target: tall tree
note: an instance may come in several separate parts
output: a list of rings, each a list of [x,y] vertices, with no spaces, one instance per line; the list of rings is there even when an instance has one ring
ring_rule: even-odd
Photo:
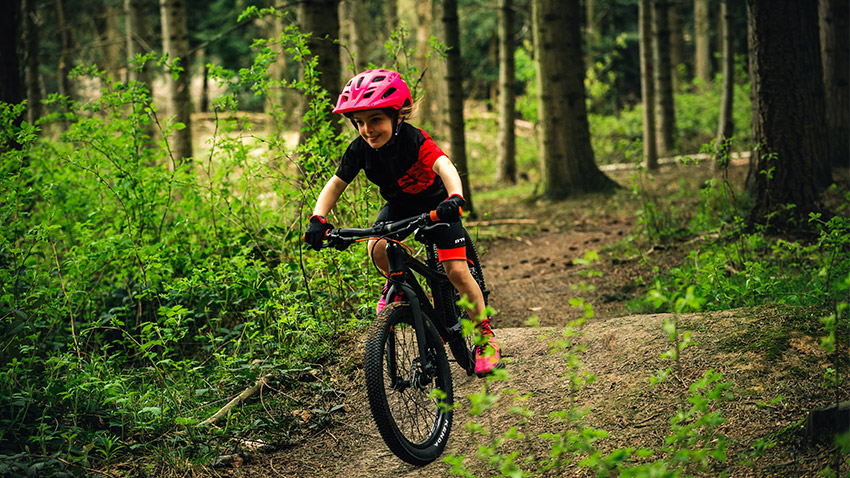
[[[101,0],[94,10],[92,17],[95,32],[97,37],[99,58],[98,64],[107,74],[115,80],[123,80],[119,76],[123,66],[124,41],[118,29],[118,18],[121,14],[120,9],[111,2]]]
[[[20,13],[21,1],[8,1],[1,4],[0,9],[0,42],[0,101],[12,104],[20,103],[25,98],[25,94],[20,74],[20,68],[17,47],[19,41],[18,34],[18,20]]]
[[[67,0],[56,0],[56,14],[60,38],[61,46],[57,71],[58,77],[59,91],[60,95],[73,99],[75,94],[73,82],[68,78],[73,65],[73,54],[77,50],[74,38],[74,32],[69,19],[67,7]]]
[[[354,71],[348,70],[352,75],[364,71],[372,56],[371,46],[374,42],[374,37],[371,26],[371,21],[367,2],[356,0],[340,0],[339,5],[340,38],[346,45],[352,57],[344,56],[343,69],[352,67]]]
[[[21,0],[21,17],[22,33],[21,37],[24,72],[24,83],[26,87],[27,109],[27,121],[31,123],[42,116],[42,83],[39,68],[40,64],[39,59],[40,22],[35,0]]]
[[[685,62],[685,45],[682,16],[682,0],[669,0],[668,18],[670,31],[670,45],[671,71],[674,87],[680,88],[680,80],[685,80],[680,73],[680,68]]]
[[[581,41],[579,0],[532,0],[532,16],[539,99],[538,110],[541,133],[541,167],[543,179],[543,196],[552,199],[560,199],[579,194],[613,189],[617,185],[601,172],[595,163],[590,138],[587,116]]]
[[[831,180],[830,169],[823,167],[827,149],[824,95],[819,44],[817,3],[792,0],[747,0],[748,12],[748,36],[750,48],[750,72],[752,92],[753,138],[757,146],[754,175],[755,201],[749,219],[750,224],[765,224],[779,231],[805,227],[810,212],[819,210],[819,185]]]
[[[847,167],[850,163],[850,40],[850,29],[847,24],[850,20],[850,0],[819,0],[820,33],[826,102],[826,110],[827,130],[829,135],[828,154],[831,165]]]
[[[463,103],[464,99],[463,80],[457,0],[444,0],[442,21],[445,37],[445,44],[448,49],[446,60],[446,83],[448,87],[447,101],[448,105],[448,127],[451,158],[459,172],[463,187],[463,195],[466,201],[466,207],[470,212],[475,213],[469,181],[469,174],[465,146]]]
[[[177,76],[167,75],[169,114],[174,115],[177,122],[182,123],[184,127],[174,130],[171,139],[171,148],[174,164],[180,164],[192,158],[191,108],[189,70],[189,48],[187,22],[187,14],[185,0],[160,0],[160,9],[162,29],[163,50],[168,56],[169,65],[175,62],[180,66],[172,72]]]
[[[668,12],[669,6],[669,0],[653,0],[653,13],[654,35],[653,48],[655,101],[656,99],[656,128],[657,146],[660,154],[669,154],[674,151],[675,121],[674,95],[671,71],[670,48],[670,32],[668,24],[669,16]]]
[[[653,63],[652,0],[639,0],[639,41],[642,101],[643,105],[643,150],[645,165],[650,170],[656,170],[658,166],[658,157],[656,137],[655,98]]]
[[[310,33],[307,43],[308,48],[317,61],[316,69],[319,73],[319,87],[326,92],[331,103],[334,103],[343,84],[340,66],[340,50],[337,40],[339,36],[340,24],[338,13],[338,0],[314,0],[300,4],[298,15],[301,31]],[[338,122],[333,122],[335,126],[340,126]]]
[[[720,14],[721,18],[722,40],[722,73],[723,77],[721,106],[718,124],[718,130],[715,147],[718,153],[716,159],[728,153],[728,140],[732,138],[734,130],[733,111],[734,85],[734,53],[732,19],[728,6],[729,0],[721,0]],[[716,171],[718,164],[716,160],[712,166]]]
[[[125,26],[127,49],[127,55],[131,60],[138,55],[142,55],[151,52],[155,49],[151,41],[152,33],[149,19],[150,13],[150,3],[145,0],[125,0],[125,11],[126,19]],[[146,65],[135,68],[131,67],[127,78],[131,81],[137,81],[145,83],[152,92],[150,73],[150,69]]]
[[[515,90],[515,66],[514,55],[515,51],[514,34],[514,13],[512,0],[501,0],[499,14],[500,18],[499,27],[500,46],[499,51],[499,123],[497,165],[497,180],[505,182],[515,183],[517,174],[516,161],[515,110],[516,97]]]
[[[712,78],[711,48],[710,31],[710,15],[709,0],[694,0],[694,30],[695,52],[694,66],[695,68],[695,77],[700,78],[703,82],[707,83],[711,82]]]
[[[435,124],[432,104],[434,98],[432,88],[434,76],[429,65],[429,49],[431,34],[433,5],[431,0],[418,0],[415,5],[417,23],[416,34],[416,64],[422,71],[418,94],[418,113],[423,124],[431,125]]]

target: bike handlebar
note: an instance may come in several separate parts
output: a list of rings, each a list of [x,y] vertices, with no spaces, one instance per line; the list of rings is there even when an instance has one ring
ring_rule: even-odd
[[[337,228],[326,231],[324,247],[332,247],[343,250],[358,240],[366,238],[400,239],[409,235],[418,228],[441,222],[435,211],[432,211],[392,222],[383,222],[368,228]]]

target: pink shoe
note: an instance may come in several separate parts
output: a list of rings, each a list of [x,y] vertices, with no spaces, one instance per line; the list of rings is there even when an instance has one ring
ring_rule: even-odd
[[[383,310],[387,303],[386,296],[389,291],[390,286],[390,282],[386,281],[382,289],[382,293],[378,301],[376,309],[376,315],[380,313]],[[399,302],[403,300],[403,292],[396,295],[394,302]]]
[[[475,346],[475,351],[476,361],[475,372],[477,376],[482,377],[490,374],[494,369],[504,367],[500,360],[500,347],[490,327],[489,318],[476,326],[480,332],[482,339],[486,340],[487,344]]]

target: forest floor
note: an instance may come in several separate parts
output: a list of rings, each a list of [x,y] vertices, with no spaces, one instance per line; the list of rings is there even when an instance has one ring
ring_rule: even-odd
[[[685,349],[677,366],[659,357],[671,347],[662,325],[669,314],[634,315],[626,305],[643,295],[656,267],[662,270],[682,264],[696,244],[713,238],[696,237],[665,245],[639,244],[634,238],[636,200],[627,192],[632,171],[609,172],[626,190],[614,196],[583,198],[561,203],[529,202],[507,194],[481,195],[477,205],[489,215],[467,224],[476,234],[493,307],[499,312],[492,322],[501,342],[509,378],[489,384],[489,391],[501,395],[496,407],[477,417],[470,416],[468,394],[479,392],[486,381],[456,373],[454,391],[458,406],[446,452],[467,457],[463,463],[478,476],[498,476],[498,471],[475,457],[480,444],[489,444],[490,437],[471,436],[467,425],[477,421],[499,436],[515,425],[525,438],[508,442],[499,450],[504,454],[518,452],[517,463],[546,459],[552,444],[539,435],[564,429],[549,414],[575,405],[587,409],[576,429],[592,426],[609,434],[595,444],[604,453],[628,447],[662,450],[677,408],[690,409],[688,387],[710,370],[722,373],[733,397],[711,406],[726,420],[715,431],[729,440],[726,462],[711,461],[706,471],[685,470],[696,476],[814,476],[829,465],[835,470],[835,455],[828,447],[810,445],[800,437],[800,423],[812,408],[829,404],[832,396],[823,385],[823,375],[830,362],[819,344],[818,329],[808,334],[796,324],[813,321],[807,311],[780,310],[767,307],[681,315],[678,326],[691,332],[697,345]],[[384,445],[372,421],[367,403],[362,364],[363,337],[353,337],[340,348],[341,361],[330,370],[326,379],[341,407],[317,427],[319,417],[306,410],[301,414],[303,433],[288,446],[242,455],[210,470],[210,476],[257,477],[450,477],[450,465],[440,460],[421,468],[402,463]],[[570,322],[584,315],[584,310],[568,305],[571,298],[583,298],[593,306],[594,315],[578,328],[583,347],[571,350],[596,380],[571,394],[565,373],[568,368],[564,354],[550,352],[550,345]],[[699,187],[700,175],[684,174],[680,166],[666,166],[654,179],[658,187],[680,188]],[[587,469],[572,465],[543,476],[591,476]],[[522,419],[511,412],[517,396],[529,394],[523,404],[534,414]],[[649,383],[655,372],[673,366],[671,378],[655,386]],[[777,444],[758,457],[750,457],[759,438]],[[785,335],[765,340],[768,325],[784,324]],[[574,263],[589,251],[597,251],[600,260],[584,265]],[[532,315],[538,318],[536,326],[527,324]],[[738,166],[734,173],[740,177],[745,167]]]

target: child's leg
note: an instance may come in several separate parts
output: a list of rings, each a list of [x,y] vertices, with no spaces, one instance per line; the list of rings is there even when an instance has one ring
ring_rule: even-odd
[[[367,242],[367,250],[370,258],[383,273],[385,277],[389,275],[388,265],[388,261],[386,253],[386,240],[382,239],[377,240],[372,239]]]
[[[473,304],[472,308],[467,309],[467,313],[472,320],[477,321],[481,319],[485,309],[485,306],[483,294],[478,284],[472,276],[465,260],[447,260],[442,262],[447,274],[448,278],[458,291],[461,297],[466,295],[469,302]]]

